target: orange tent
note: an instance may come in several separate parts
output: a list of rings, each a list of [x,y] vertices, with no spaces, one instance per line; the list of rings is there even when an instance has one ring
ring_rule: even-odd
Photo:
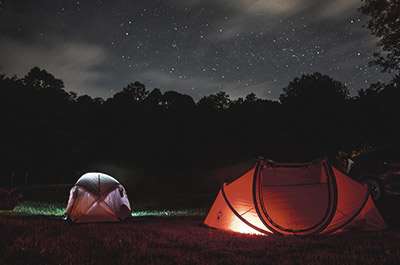
[[[243,233],[260,234],[304,235],[333,233],[347,229],[378,230],[385,228],[385,222],[375,206],[367,186],[353,180],[324,160],[316,162],[300,164],[284,164],[261,160],[245,174],[231,183],[223,185],[204,222],[208,226],[215,228]]]

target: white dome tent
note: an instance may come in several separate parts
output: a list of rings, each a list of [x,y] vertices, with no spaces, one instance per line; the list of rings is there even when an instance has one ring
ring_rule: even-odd
[[[79,223],[94,222],[117,222],[126,219],[131,214],[131,208],[125,189],[117,180],[110,176],[102,173],[87,173],[82,175],[71,190],[68,203],[66,210],[66,217],[73,222]]]

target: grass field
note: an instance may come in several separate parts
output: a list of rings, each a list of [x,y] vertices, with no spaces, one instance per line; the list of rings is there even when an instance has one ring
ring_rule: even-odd
[[[122,223],[109,223],[70,225],[62,221],[63,205],[57,205],[29,202],[19,206],[12,212],[1,212],[0,217],[0,264],[42,264],[151,264],[266,264],[321,264],[325,265],[338,264],[400,264],[400,230],[389,230],[381,232],[350,232],[337,235],[312,237],[269,237],[237,234],[210,229],[201,225],[205,210],[143,210],[136,212],[132,218]]]
[[[59,203],[51,203],[30,201],[26,201],[21,203],[12,211],[0,211],[3,216],[32,216],[63,217],[65,209],[65,204]],[[206,213],[206,209],[198,208],[200,209],[155,209],[152,207],[146,207],[142,205],[138,205],[132,213],[132,217],[137,217],[154,216],[161,217],[186,216],[184,217],[193,216],[204,216]]]

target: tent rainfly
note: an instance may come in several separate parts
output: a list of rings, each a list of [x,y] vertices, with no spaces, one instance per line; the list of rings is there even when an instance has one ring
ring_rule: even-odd
[[[310,163],[298,164],[291,164],[277,163],[265,160],[261,160],[241,177],[228,184],[223,185],[204,222],[207,226],[220,229],[244,233],[269,235],[267,234],[294,235],[329,234],[350,229],[373,230],[380,230],[385,228],[385,222],[376,208],[367,186],[355,181],[331,165],[325,160]]]
[[[110,176],[102,173],[87,173],[82,175],[71,190],[68,203],[66,210],[67,217],[72,221],[77,223],[96,222],[115,222],[123,220],[129,216],[131,212],[131,208],[125,189],[117,180]]]

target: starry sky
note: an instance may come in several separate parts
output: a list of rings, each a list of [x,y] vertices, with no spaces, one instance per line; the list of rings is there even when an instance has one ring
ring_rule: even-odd
[[[191,95],[197,100],[203,96],[225,90],[233,99],[254,92],[257,96],[270,99],[277,99],[283,88],[294,78],[306,73],[321,72],[345,83],[353,93],[379,80],[385,81],[388,77],[376,67],[367,67],[374,50],[376,41],[363,26],[367,20],[357,10],[362,0],[79,0],[0,0],[0,72],[10,75],[15,74],[22,77],[32,66],[40,66],[65,81],[66,90],[98,97],[110,97],[131,81],[140,81],[150,89],[157,87],[163,91],[172,90]]]

